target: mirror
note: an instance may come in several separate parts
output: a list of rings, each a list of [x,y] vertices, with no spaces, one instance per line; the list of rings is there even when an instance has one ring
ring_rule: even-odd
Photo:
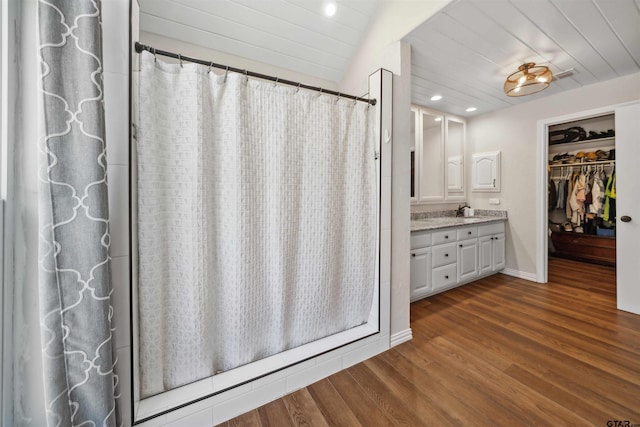
[[[466,121],[462,118],[446,115],[438,111],[419,106],[413,105],[410,112],[411,164],[411,203],[433,203],[456,202],[465,201],[464,174],[465,141],[466,135]]]
[[[444,169],[443,165],[444,153],[443,124],[443,116],[434,112],[420,109],[420,129],[422,134],[420,174],[419,202],[440,201],[444,200]]]

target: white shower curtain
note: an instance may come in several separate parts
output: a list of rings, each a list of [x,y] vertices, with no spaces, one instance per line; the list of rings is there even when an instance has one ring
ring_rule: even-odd
[[[139,312],[141,395],[147,397],[366,323],[371,311],[376,276],[377,202],[376,166],[373,127],[373,108],[363,103],[256,80],[231,72],[226,78],[209,72],[208,67],[192,64],[167,64],[144,51],[141,59],[138,164]]]

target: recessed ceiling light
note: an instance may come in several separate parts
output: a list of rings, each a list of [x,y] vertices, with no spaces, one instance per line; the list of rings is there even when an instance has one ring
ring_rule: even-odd
[[[440,95],[435,95],[431,97],[431,101],[437,101],[442,99],[442,96]]]
[[[470,107],[465,110],[468,112],[472,112],[477,110],[477,108],[475,107]]]
[[[335,2],[328,2],[330,3],[326,3],[324,10],[326,15],[329,17],[333,17],[336,13],[337,11],[337,6]]]

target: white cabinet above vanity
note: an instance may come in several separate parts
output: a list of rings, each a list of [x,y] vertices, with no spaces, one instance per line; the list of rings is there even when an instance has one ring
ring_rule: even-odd
[[[442,113],[437,111],[414,105],[411,109],[411,137],[413,142],[411,148],[411,203],[430,203],[459,202],[465,200],[464,176],[464,155],[466,128],[466,123],[464,119]]]
[[[472,192],[500,192],[501,185],[500,182],[500,151],[495,151],[493,152],[472,154]]]
[[[415,221],[411,235],[410,285],[411,291],[411,302],[501,271],[505,266],[505,243],[504,234],[506,218],[435,218]]]

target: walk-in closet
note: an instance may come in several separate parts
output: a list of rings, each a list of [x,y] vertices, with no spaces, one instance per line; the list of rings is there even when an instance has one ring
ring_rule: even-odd
[[[616,261],[616,192],[615,151],[615,127],[614,114],[608,114],[549,126],[548,205],[549,233],[549,256],[614,266]]]

